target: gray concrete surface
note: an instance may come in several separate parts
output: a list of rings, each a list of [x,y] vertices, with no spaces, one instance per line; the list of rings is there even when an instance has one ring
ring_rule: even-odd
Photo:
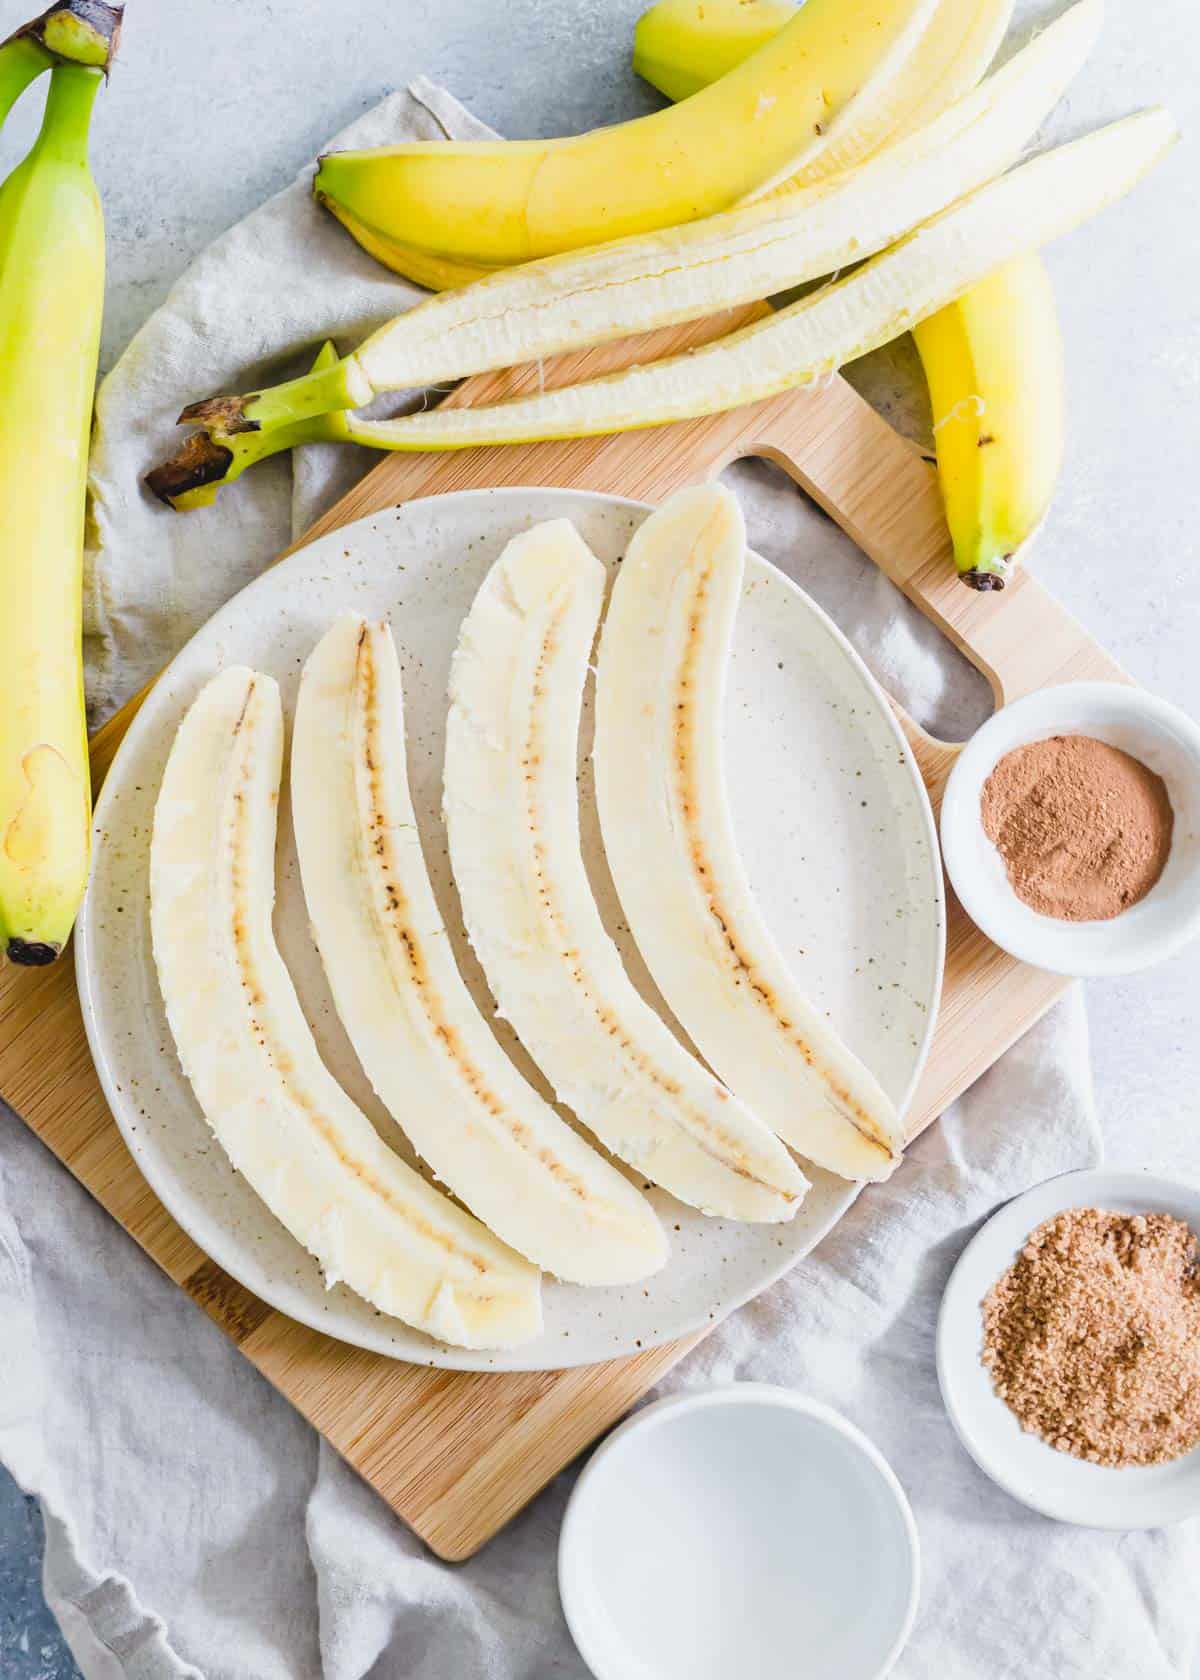
[[[657,103],[628,71],[629,33],[644,0],[201,0],[130,0],[121,59],[96,120],[95,164],[110,219],[110,291],[103,346],[107,366],[195,253],[222,229],[291,178],[329,134],[420,70],[443,82],[498,129],[512,136],[567,132],[638,114]],[[1134,198],[1049,253],[1063,314],[1069,373],[1069,445],[1061,492],[1035,559],[1041,576],[1142,682],[1200,716],[1200,553],[1196,537],[1200,483],[1200,220],[1195,143],[1200,76],[1200,17],[1187,0],[1158,0],[1157,5],[1112,4],[1103,44],[1048,130],[1064,137],[1146,103],[1168,102],[1184,125],[1186,141]],[[1198,996],[1200,951],[1193,950],[1149,974],[1088,987],[1096,1087],[1111,1159],[1200,1176]],[[73,1671],[38,1599],[38,1526],[10,1484],[0,1486],[0,1674],[7,1680],[57,1680]],[[36,118],[33,96],[24,101],[0,146],[4,171],[21,151]],[[35,0],[0,0],[0,36],[24,18]],[[1021,9],[1019,32],[1056,7]]]

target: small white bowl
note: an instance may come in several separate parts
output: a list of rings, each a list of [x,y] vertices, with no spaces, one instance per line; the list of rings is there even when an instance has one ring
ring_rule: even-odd
[[[1030,965],[1071,976],[1102,976],[1128,973],[1168,958],[1200,931],[1200,728],[1179,709],[1137,687],[1107,682],[1082,682],[1041,689],[999,710],[974,736],[959,755],[946,786],[940,820],[943,857],[949,880],[969,916],[993,943]],[[1071,922],[1039,914],[1023,903],[1010,886],[1002,858],[982,827],[981,801],[984,784],[998,761],[1014,748],[1057,735],[1075,733],[1093,736],[1135,756],[1164,778],[1175,816],[1171,850],[1161,878],[1143,900],[1109,921]]]
[[[1122,1213],[1168,1212],[1200,1232],[1200,1188],[1138,1172],[1099,1170],[1070,1172],[1044,1182],[1005,1205],[982,1228],[964,1250],[947,1283],[939,1315],[936,1344],[938,1378],[947,1412],[966,1450],[988,1476],[1019,1501],[1050,1518],[1082,1526],[1127,1530],[1164,1526],[1200,1514],[1200,1447],[1166,1464],[1118,1468],[1098,1466],[1056,1450],[1022,1427],[1006,1404],[995,1394],[990,1374],[982,1363],[982,1302],[995,1282],[1014,1261],[1030,1231],[1068,1208],[1091,1207]]]
[[[886,1461],[864,1434],[827,1406],[775,1386],[741,1384],[663,1400],[635,1414],[598,1449],[578,1480],[567,1508],[559,1547],[559,1583],[564,1612],[579,1651],[598,1680],[787,1680],[802,1672],[810,1680],[881,1680],[894,1663],[912,1628],[919,1590],[918,1540],[908,1501]]]

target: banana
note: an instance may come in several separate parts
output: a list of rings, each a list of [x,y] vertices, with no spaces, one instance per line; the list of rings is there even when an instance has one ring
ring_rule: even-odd
[[[375,231],[444,258],[487,264],[509,264],[700,218],[780,181],[833,146],[858,110],[896,75],[931,17],[938,0],[809,0],[777,36],[722,80],[674,108],[573,138],[548,141],[419,143],[328,155],[320,161],[314,191]]]
[[[782,1144],[687,1052],[633,986],[596,907],[581,854],[576,759],[583,687],[605,592],[606,572],[568,521],[558,520],[534,528],[511,541],[487,575],[462,627],[452,668],[446,750],[444,807],[451,861],[471,941],[502,1012],[563,1101],[611,1151],[682,1200],[711,1215],[774,1222],[792,1217],[808,1185]]]
[[[381,449],[424,451],[585,436],[649,427],[731,409],[814,382],[910,330],[1004,263],[1065,233],[1129,191],[1173,144],[1179,132],[1168,112],[1154,108],[1109,125],[1079,140],[1045,153],[971,194],[850,274],[761,321],[693,351],[586,382],[479,408],[439,409],[382,422],[347,417],[351,440]]]
[[[5,606],[0,615],[0,944],[15,963],[40,964],[54,960],[67,941],[85,885],[89,859],[90,787],[81,662],[81,577],[87,456],[103,299],[104,239],[102,214],[87,160],[89,122],[101,72],[70,64],[53,69],[42,130],[29,154],[0,188],[0,590]]]
[[[496,272],[496,268],[443,257],[412,247],[381,233],[360,221],[336,201],[317,192],[318,199],[343,225],[365,252],[390,269],[415,283],[433,291],[454,289]]]
[[[887,1178],[900,1158],[902,1135],[895,1109],[877,1082],[803,995],[757,910],[737,848],[726,793],[720,739],[727,662],[744,573],[745,533],[737,500],[715,484],[677,493],[643,523],[630,545],[613,588],[598,659],[595,750],[596,795],[605,852],[629,928],[663,997],[706,1061],[729,1088],[801,1155],[849,1179]]]
[[[534,1337],[542,1327],[538,1272],[406,1165],[383,1141],[323,1064],[272,933],[276,816],[283,747],[283,718],[278,686],[269,678],[237,666],[214,677],[191,705],[172,744],[155,810],[150,863],[151,935],[163,998],[182,1065],[208,1123],[232,1163],[290,1233],[317,1258],[330,1285],[341,1280],[375,1306],[447,1342],[469,1347],[509,1346]]]
[[[210,399],[184,410],[183,420],[206,423],[215,442],[227,444],[243,432],[296,424],[326,409],[363,405],[381,390],[424,385],[704,315],[776,292],[867,257],[1012,163],[1082,63],[1098,33],[1101,0],[1081,0],[995,76],[921,131],[837,180],[663,233],[641,235],[585,252],[570,253],[495,275],[469,288],[432,298],[387,324],[337,366],[261,393]]]
[[[335,623],[305,664],[297,706],[292,757],[292,809],[305,898],[338,1013],[369,1079],[414,1146],[450,1190],[507,1243],[558,1277],[581,1284],[622,1284],[659,1269],[666,1257],[666,1239],[649,1205],[629,1181],[576,1134],[520,1075],[481,1016],[458,970],[427,874],[407,783],[400,667],[389,628],[346,614]]]
[[[1064,428],[1064,380],[1061,339],[1051,281],[1040,258],[1030,253],[997,269],[952,305],[918,324],[913,334],[930,389],[938,470],[957,567],[964,582],[977,590],[1002,589],[1019,552],[1035,533],[1050,504],[1062,459]]]
[[[913,333],[931,392],[939,475],[958,569],[965,582],[979,590],[1003,588],[1015,554],[1037,529],[1052,497],[1063,452],[1064,400],[1061,340],[1050,279],[1038,254],[1026,253],[917,325]],[[653,43],[649,79],[674,98],[717,77],[781,27],[789,8],[743,0],[662,0],[641,18],[635,35],[634,68],[645,74],[646,41]],[[918,94],[913,110],[931,113],[972,85],[986,66],[1008,23],[1012,0],[944,0],[904,71]],[[940,49],[945,60],[941,75],[926,75]],[[902,122],[889,138],[906,131]]]
[[[796,5],[786,0],[661,0],[640,16],[635,29],[632,66],[634,71],[674,102],[693,95],[738,66],[746,58],[773,39],[796,15]]]
[[[835,171],[850,168],[929,121],[976,86],[996,53],[1011,18],[1014,0],[941,0],[909,55],[893,77],[881,83],[874,97],[862,99],[837,140],[772,190],[781,194],[822,180]],[[779,32],[794,14],[794,7],[748,0],[662,0],[640,19],[635,35],[633,66],[667,94],[676,99],[710,84]]]

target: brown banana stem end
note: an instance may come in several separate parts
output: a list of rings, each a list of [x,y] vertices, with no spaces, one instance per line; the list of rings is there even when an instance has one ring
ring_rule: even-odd
[[[1002,577],[995,573],[972,569],[960,574],[961,580],[965,585],[979,592],[983,592],[1003,590],[1005,586],[1005,581]]]
[[[174,507],[176,498],[186,493],[223,480],[233,460],[232,451],[212,439],[206,431],[200,431],[189,437],[174,455],[147,473],[143,481],[153,494],[168,506]]]
[[[119,46],[124,4],[110,4],[103,0],[60,0],[40,15],[14,32],[8,39],[12,41],[24,38],[33,39],[56,59],[66,62],[82,63],[102,70],[107,77]]]
[[[179,414],[178,423],[205,426],[229,435],[260,430],[259,422],[247,418],[245,410],[246,398],[242,396],[219,395],[190,404]]]
[[[59,944],[26,940],[15,936],[8,941],[7,954],[9,960],[16,965],[36,967],[47,966],[57,960],[62,948]]]

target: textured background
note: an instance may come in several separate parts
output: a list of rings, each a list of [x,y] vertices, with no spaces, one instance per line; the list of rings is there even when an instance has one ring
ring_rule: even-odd
[[[110,288],[103,352],[107,367],[193,255],[226,226],[289,181],[327,136],[420,70],[441,81],[497,129],[513,137],[564,133],[639,114],[658,103],[627,69],[631,29],[643,0],[235,0],[130,0],[121,61],[96,118],[94,158],[110,229]],[[1196,127],[1200,18],[1188,0],[1156,0],[1154,7],[1114,2],[1098,54],[1054,119],[1052,134],[1062,138],[1149,102],[1168,102],[1185,128],[1185,143],[1133,199],[1049,253],[1062,310],[1069,376],[1069,442],[1062,488],[1035,558],[1037,571],[1142,682],[1200,716],[1200,583],[1196,576],[1200,430],[1199,173],[1187,131]],[[1098,1101],[1111,1159],[1200,1177],[1200,1141],[1194,1121],[1200,1050],[1195,1027],[1200,951],[1194,950],[1147,975],[1088,987]],[[63,1680],[75,1672],[37,1590],[40,1526],[36,1513],[0,1471],[0,1675],[5,1680]],[[18,110],[0,146],[4,172],[28,143],[40,101],[32,94]],[[0,37],[23,19],[36,0],[0,0]],[[1018,6],[1022,32],[1059,7]],[[884,383],[905,373],[903,353],[882,372]]]

